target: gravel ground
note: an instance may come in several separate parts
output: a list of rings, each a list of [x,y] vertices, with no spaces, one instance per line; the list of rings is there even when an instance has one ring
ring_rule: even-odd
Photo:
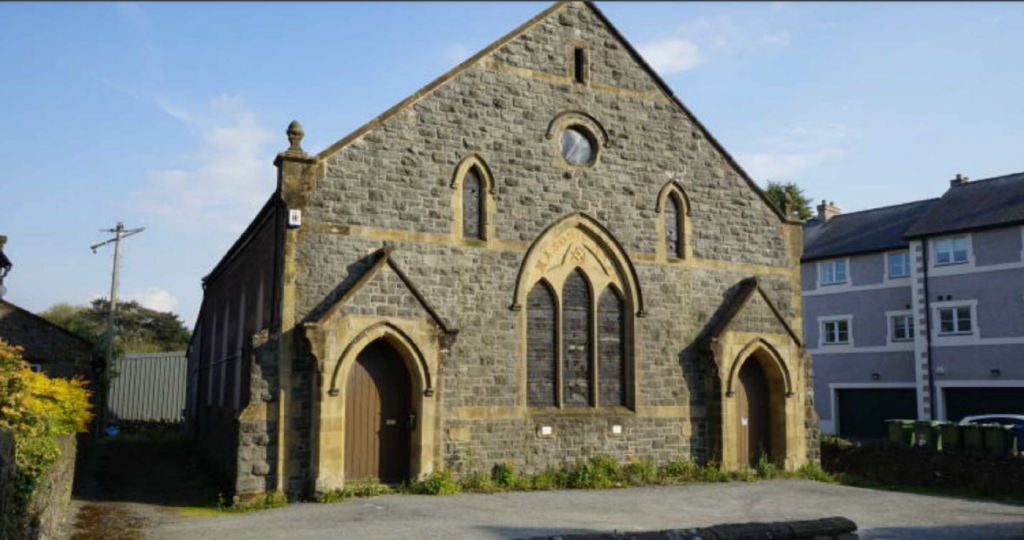
[[[199,539],[203,538],[279,540],[318,539],[403,539],[472,540],[525,538],[545,534],[658,530],[743,522],[844,516],[858,523],[862,540],[959,540],[1024,539],[1024,507],[946,497],[897,493],[795,480],[777,480],[751,483],[705,484],[592,491],[525,492],[489,495],[467,494],[445,497],[396,495],[326,504],[307,503],[247,514],[210,517],[182,517],[168,507],[132,505],[133,509],[146,517],[145,536],[151,540]]]

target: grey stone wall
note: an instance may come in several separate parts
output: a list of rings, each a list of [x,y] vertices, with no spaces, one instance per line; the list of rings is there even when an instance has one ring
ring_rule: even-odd
[[[76,457],[76,439],[74,435],[57,437],[56,441],[60,450],[60,456],[31,494],[28,504],[24,508],[14,505],[14,490],[16,478],[14,471],[14,440],[9,431],[0,431],[0,536],[6,540],[56,540],[63,537],[70,517],[72,487]]]
[[[0,430],[0,537],[4,537],[8,521],[14,514],[16,510],[14,506],[15,488],[17,473],[13,433],[5,428]]]
[[[487,163],[495,177],[495,234],[502,239],[530,242],[549,224],[574,210],[588,213],[610,229],[628,251],[654,253],[657,242],[655,206],[658,192],[670,176],[685,187],[692,206],[694,255],[699,258],[783,266],[789,263],[777,216],[714,149],[690,118],[663,97],[654,95],[656,85],[586,6],[569,5],[424,97],[327,158],[327,176],[310,196],[305,218],[310,221],[448,234],[452,221],[450,181],[456,165],[470,152],[477,152]],[[608,131],[609,141],[592,170],[562,167],[556,144],[545,136],[550,121],[564,111],[583,111],[597,119]],[[500,66],[516,66],[553,75],[566,75],[565,61],[573,41],[584,41],[591,52],[591,87],[555,82],[508,72]],[[600,84],[614,90],[593,90]]]
[[[750,271],[651,262],[633,257],[649,315],[635,324],[640,399],[647,406],[688,406],[690,414],[679,418],[640,418],[635,415],[463,420],[452,417],[459,407],[517,407],[518,375],[526,359],[520,357],[520,312],[509,311],[523,251],[494,245],[464,246],[435,240],[451,232],[453,216],[451,179],[458,163],[470,153],[478,153],[494,175],[494,237],[505,242],[529,244],[550,224],[572,212],[583,211],[604,225],[629,253],[654,257],[658,244],[656,204],[659,191],[671,177],[685,188],[689,200],[694,258],[788,268],[792,263],[779,218],[705,137],[691,119],[659,93],[655,83],[587,7],[572,3],[327,158],[325,175],[308,196],[297,248],[297,319],[314,321],[367,269],[366,257],[381,247],[381,239],[324,231],[328,226],[384,229],[391,238],[403,231],[436,235],[418,240],[388,240],[395,248],[392,255],[430,304],[460,331],[439,374],[443,464],[458,468],[470,457],[484,465],[507,460],[528,471],[598,453],[665,461],[681,457],[702,459],[709,454],[709,386],[708,360],[699,355],[694,344]],[[562,164],[556,144],[545,136],[550,121],[564,111],[582,111],[599,120],[610,137],[592,169],[572,169]],[[389,277],[377,276],[347,309],[355,313],[400,314],[413,308],[409,299],[387,293]],[[587,44],[591,61],[590,87],[514,72],[513,68],[566,77],[570,46],[578,41]],[[762,287],[786,318],[795,315],[789,276],[760,275]],[[778,323],[755,317],[748,324],[751,330],[776,331]],[[553,426],[555,438],[540,438],[535,434],[540,424]],[[449,438],[453,428],[471,433],[467,440]],[[623,426],[623,436],[609,435],[612,422]]]

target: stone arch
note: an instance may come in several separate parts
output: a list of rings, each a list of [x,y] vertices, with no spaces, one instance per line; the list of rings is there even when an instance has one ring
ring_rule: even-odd
[[[659,240],[657,254],[660,259],[675,258],[688,259],[692,258],[692,240],[691,207],[690,201],[685,191],[677,181],[671,179],[660,189],[656,202],[656,228]],[[677,241],[683,243],[681,252],[669,245],[667,230],[666,214],[675,202]]]
[[[579,367],[581,359],[568,351],[580,351],[579,326],[575,327],[572,344],[566,341],[568,333],[566,284],[572,276],[579,275],[588,288],[585,355],[589,366],[586,376],[589,398],[586,406],[610,414],[619,414],[636,407],[639,384],[636,366],[635,320],[643,315],[643,299],[635,269],[622,247],[604,227],[585,214],[573,213],[560,219],[543,231],[524,255],[513,294],[512,309],[520,313],[522,371],[519,403],[530,407],[529,346],[534,342],[528,328],[529,316],[522,306],[527,304],[527,295],[540,283],[555,295],[557,347],[555,357],[558,392],[554,409],[561,410],[568,402],[566,386],[570,364]],[[602,332],[598,325],[599,309],[598,301],[607,290],[612,290],[619,304],[616,334],[621,336],[615,346],[621,347],[621,389],[623,396],[603,404],[600,400],[600,351],[598,345]],[[576,399],[573,406],[583,406]]]
[[[726,396],[733,396],[736,380],[743,363],[751,358],[757,358],[770,380],[776,379],[787,398],[793,395],[791,375],[789,370],[777,349],[764,339],[756,338],[743,347],[732,363],[726,383]]]
[[[727,432],[726,437],[730,444],[728,461],[734,465],[740,466],[745,465],[740,458],[742,441],[736,436],[732,436],[732,431],[740,428],[737,417],[743,413],[737,392],[741,370],[749,362],[755,362],[763,373],[767,398],[768,455],[775,464],[784,466],[789,460],[790,433],[795,426],[791,426],[787,410],[793,394],[790,373],[779,352],[764,339],[756,338],[742,348],[733,360],[726,382],[725,394],[727,406],[723,412],[724,428]]]
[[[469,172],[474,172],[481,183],[481,199],[479,208],[480,230],[480,238],[466,240],[479,242],[488,240],[494,237],[493,224],[493,215],[496,208],[494,197],[495,182],[491,169],[480,155],[476,153],[470,153],[455,168],[450,186],[453,190],[452,197],[452,214],[451,235],[458,241],[463,240],[465,231],[464,220],[464,180]]]
[[[545,135],[547,139],[555,139],[563,128],[573,125],[580,125],[588,129],[597,139],[598,146],[606,148],[610,146],[610,138],[608,133],[601,122],[587,112],[576,110],[569,110],[558,114],[552,119],[547,128]]]
[[[388,342],[401,356],[412,377],[414,389],[414,394],[420,394],[430,397],[433,393],[432,378],[428,364],[421,350],[409,335],[400,328],[389,322],[379,322],[365,329],[356,336],[343,351],[332,374],[328,394],[333,397],[339,394],[339,382],[344,380],[348,370],[358,356],[369,344],[382,339]]]
[[[510,308],[515,311],[520,310],[525,301],[525,297],[535,282],[545,277],[551,286],[560,291],[563,276],[574,266],[566,258],[575,257],[574,265],[586,264],[593,265],[595,272],[586,272],[596,294],[600,294],[608,283],[615,283],[623,297],[629,312],[639,317],[645,317],[643,295],[635,268],[626,251],[610,232],[594,219],[584,213],[576,212],[561,218],[543,231],[525,253],[520,266]],[[605,274],[606,280],[594,280],[598,268]],[[553,273],[552,268],[563,267],[565,272]]]

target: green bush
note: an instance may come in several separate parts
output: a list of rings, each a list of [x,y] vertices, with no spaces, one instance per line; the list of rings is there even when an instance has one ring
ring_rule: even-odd
[[[515,489],[521,487],[523,483],[522,478],[518,475],[513,466],[507,463],[497,463],[493,468],[491,472],[491,478],[494,484],[498,487],[506,489]]]
[[[532,477],[530,483],[531,487],[536,490],[550,490],[565,489],[568,485],[568,475],[564,470],[550,467]]]
[[[631,462],[626,465],[623,470],[626,481],[631,485],[646,485],[659,483],[661,479],[660,471],[656,464],[650,458],[637,461]]]
[[[372,497],[394,493],[393,489],[387,485],[381,483],[375,478],[347,481],[342,489],[333,490],[320,494],[317,498],[317,502],[329,503],[340,502],[350,498],[359,498]]]
[[[451,471],[446,470],[432,472],[421,480],[411,482],[408,486],[408,491],[413,494],[430,495],[452,495],[461,492],[461,486],[455,479]]]
[[[762,478],[770,479],[779,476],[780,472],[777,466],[770,461],[767,454],[762,454],[758,461],[756,468],[757,474]]]
[[[660,475],[663,481],[677,482],[694,481],[700,477],[702,468],[694,462],[684,458],[671,461],[666,464],[661,468]]]
[[[795,474],[797,478],[826,483],[836,483],[837,479],[831,474],[821,468],[820,466],[812,464],[805,464],[798,469]]]
[[[617,485],[622,477],[622,468],[620,463],[612,457],[599,455],[587,460],[578,460],[568,473],[568,487],[579,489],[605,489]]]
[[[478,471],[474,471],[464,475],[460,479],[460,484],[463,491],[481,493],[494,493],[500,489],[496,486],[490,475]]]

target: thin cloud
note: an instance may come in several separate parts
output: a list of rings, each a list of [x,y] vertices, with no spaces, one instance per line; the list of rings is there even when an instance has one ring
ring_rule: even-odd
[[[697,46],[691,40],[675,37],[660,41],[642,44],[638,48],[639,52],[652,67],[660,73],[668,75],[680,73],[690,70],[700,64],[702,60]]]
[[[169,292],[158,287],[150,287],[142,291],[137,291],[132,293],[127,296],[128,300],[135,301],[142,306],[156,311],[167,312],[171,312],[180,301],[169,293]]]
[[[151,96],[135,90],[129,87],[97,73],[90,73],[91,77],[102,85],[115,92],[138,102],[149,104],[153,106],[162,112],[179,121],[191,131],[195,122],[193,116],[184,109],[170,103],[166,98]]]
[[[236,234],[246,226],[272,189],[274,174],[267,146],[274,136],[258,120],[256,114],[245,106],[241,98],[225,95],[211,100],[206,120],[196,124],[201,136],[196,153],[184,158],[189,166],[148,171],[144,186],[129,195],[129,202],[137,209],[178,230],[207,234]]]
[[[785,47],[789,45],[791,41],[791,37],[788,33],[782,32],[784,33],[769,34],[762,36],[761,40],[765,45],[777,47]]]
[[[784,9],[793,3],[789,1],[777,1],[773,2],[769,2],[770,9],[775,12],[780,11]]]
[[[761,181],[774,180],[791,180],[802,176],[825,164],[842,158],[848,154],[855,134],[848,126],[841,124],[801,124],[787,128],[776,134],[756,140],[751,144],[752,150],[738,153],[737,158],[744,168],[756,179]]]
[[[451,45],[445,50],[444,57],[446,61],[457,64],[461,63],[471,56],[471,52],[465,44],[460,43],[456,43]]]

